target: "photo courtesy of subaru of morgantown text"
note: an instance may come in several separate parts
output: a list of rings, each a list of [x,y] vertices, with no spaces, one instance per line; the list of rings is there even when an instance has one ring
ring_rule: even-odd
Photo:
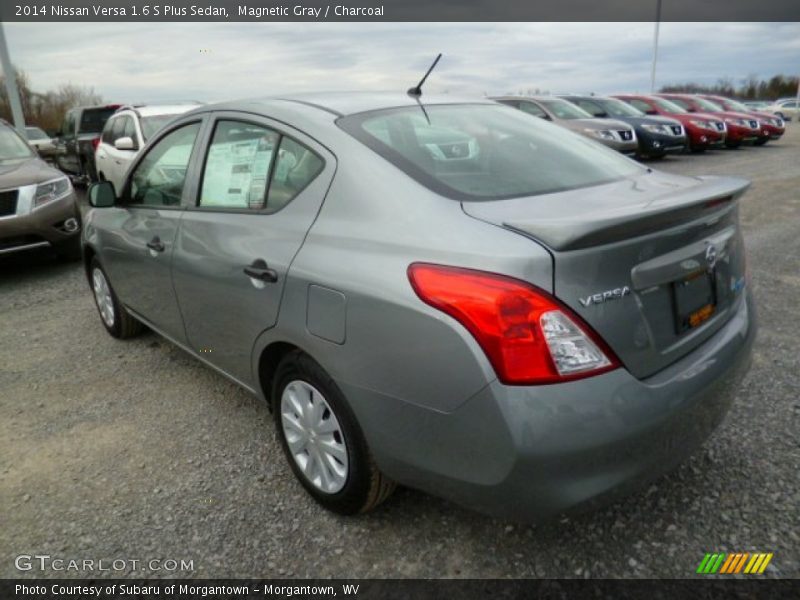
[[[378,13],[339,13],[309,0],[298,17],[252,2],[244,15],[228,0],[172,16],[133,0],[134,13],[94,15],[89,1],[77,0],[69,16],[0,8],[0,401],[0,495],[8,509],[0,541],[0,580],[83,578],[204,579],[187,593],[246,598],[223,582],[239,580],[258,596],[301,592],[268,591],[271,580],[331,580],[334,593],[359,594],[343,585],[365,580],[364,597],[383,597],[369,579],[417,579],[432,594],[464,593],[435,579],[498,579],[497,592],[512,594],[510,579],[693,579],[674,594],[731,593],[741,579],[784,579],[786,597],[800,573],[797,371],[800,191],[800,19],[793,5],[767,0],[761,8],[729,6],[731,21],[708,21],[702,10],[657,0],[625,9],[606,3],[608,22],[572,22],[574,8],[542,4],[473,7],[387,3]],[[42,593],[126,597],[126,590],[91,588]],[[180,597],[162,585],[138,591],[148,598]],[[1,586],[0,596],[26,597],[35,590]]]

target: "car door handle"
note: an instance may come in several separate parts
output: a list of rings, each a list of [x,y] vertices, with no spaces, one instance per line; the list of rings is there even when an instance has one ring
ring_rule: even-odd
[[[278,273],[273,269],[269,268],[266,262],[262,259],[256,259],[251,265],[244,267],[243,271],[248,277],[270,283],[278,282]]]
[[[151,250],[158,252],[162,252],[165,250],[165,246],[158,236],[156,236],[149,242],[145,245]]]

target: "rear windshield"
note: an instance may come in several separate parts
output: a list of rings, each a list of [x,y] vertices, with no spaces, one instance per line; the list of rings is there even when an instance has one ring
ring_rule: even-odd
[[[337,120],[340,127],[416,180],[437,193],[459,200],[491,200],[551,193],[609,182],[645,171],[640,165],[601,145],[553,124],[506,106],[461,104],[418,107],[408,107],[356,114]]]
[[[117,107],[108,107],[106,108],[100,108],[84,109],[81,118],[79,133],[100,133],[109,117],[116,112]]]

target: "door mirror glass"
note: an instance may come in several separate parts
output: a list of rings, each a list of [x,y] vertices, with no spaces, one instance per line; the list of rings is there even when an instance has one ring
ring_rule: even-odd
[[[99,208],[110,207],[114,205],[116,199],[114,187],[112,183],[108,181],[100,181],[90,185],[88,192],[89,203],[92,207]]]
[[[114,147],[119,150],[131,151],[135,150],[135,145],[131,137],[126,136],[118,138],[114,141]]]

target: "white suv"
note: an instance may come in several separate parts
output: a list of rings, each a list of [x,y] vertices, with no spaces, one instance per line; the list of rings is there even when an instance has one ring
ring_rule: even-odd
[[[149,138],[162,127],[182,113],[197,107],[201,103],[194,102],[168,105],[152,105],[124,106],[118,109],[107,121],[102,132],[100,141],[95,152],[95,159],[97,175],[100,180],[109,180],[114,186],[115,190],[119,193],[126,171],[140,150]]]

